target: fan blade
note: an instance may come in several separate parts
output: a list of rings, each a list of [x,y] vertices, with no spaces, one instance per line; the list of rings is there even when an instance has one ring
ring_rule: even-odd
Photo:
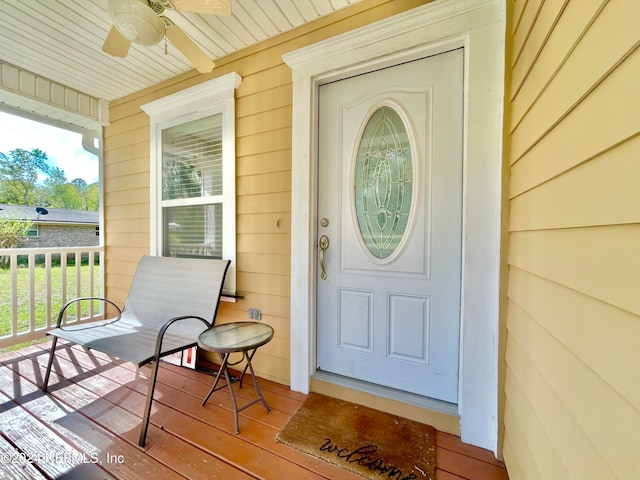
[[[205,53],[178,27],[175,24],[166,29],[166,35],[173,44],[192,64],[200,73],[208,73],[212,71],[215,65],[213,61],[207,57]]]
[[[131,41],[126,38],[119,33],[115,26],[112,26],[103,44],[102,49],[105,52],[113,56],[120,57],[126,57],[131,44]]]
[[[231,0],[170,0],[177,11],[186,11],[203,14],[208,14],[226,16],[231,15]]]

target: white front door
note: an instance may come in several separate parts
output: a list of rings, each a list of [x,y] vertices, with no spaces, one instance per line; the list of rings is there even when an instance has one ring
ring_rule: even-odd
[[[453,403],[458,401],[458,369],[460,318],[462,221],[463,49],[451,51],[326,84],[319,87],[319,140],[317,328],[317,369],[324,371]]]

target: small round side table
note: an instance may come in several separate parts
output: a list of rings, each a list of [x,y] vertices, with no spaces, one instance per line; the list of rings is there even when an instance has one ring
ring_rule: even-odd
[[[216,389],[220,376],[224,373],[233,404],[235,433],[239,433],[238,413],[252,405],[261,401],[270,414],[271,410],[259,387],[252,365],[252,360],[258,348],[266,344],[273,338],[274,332],[273,328],[267,324],[256,322],[234,322],[215,326],[200,334],[197,345],[204,350],[220,354],[222,361],[211,389],[202,402],[203,407],[209,398]],[[246,364],[240,378],[240,389],[242,385],[242,381],[249,368],[258,398],[239,408],[232,385],[232,381],[228,365],[236,365],[243,360],[229,364],[229,358],[232,353],[241,353]]]

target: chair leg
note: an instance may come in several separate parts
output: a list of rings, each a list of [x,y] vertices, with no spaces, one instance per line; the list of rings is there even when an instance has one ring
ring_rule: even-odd
[[[139,446],[144,447],[145,445],[148,428],[153,397],[157,376],[160,361],[157,359],[153,361],[153,365],[149,382],[148,390],[144,414],[142,420],[142,422],[139,440]]]
[[[57,341],[58,337],[53,336],[52,345],[51,345],[48,363],[42,388],[42,391],[45,392],[47,391],[51,370],[53,363]]]

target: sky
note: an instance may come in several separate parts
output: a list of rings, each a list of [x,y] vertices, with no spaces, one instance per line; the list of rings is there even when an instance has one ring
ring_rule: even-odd
[[[0,152],[8,155],[10,151],[17,149],[30,151],[37,148],[46,153],[50,164],[63,170],[69,182],[77,178],[82,178],[89,184],[98,182],[99,170],[99,162],[98,157],[84,150],[82,146],[82,134],[65,130],[0,111]]]

